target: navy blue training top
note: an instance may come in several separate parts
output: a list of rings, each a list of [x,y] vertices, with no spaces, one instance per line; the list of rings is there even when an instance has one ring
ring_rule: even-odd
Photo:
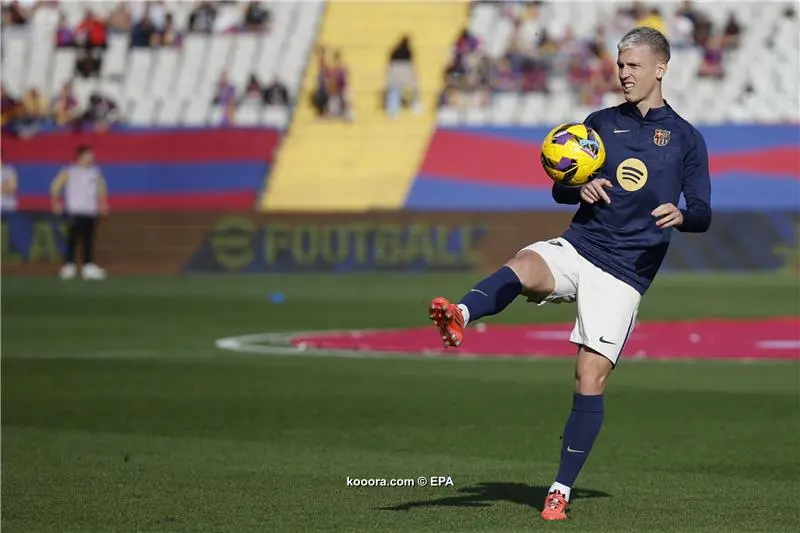
[[[600,175],[612,183],[613,187],[605,190],[612,202],[608,205],[602,200],[594,205],[580,201],[580,188],[553,185],[553,198],[559,203],[581,205],[563,236],[588,261],[644,294],[651,284],[665,257],[672,232],[671,228],[663,230],[656,226],[656,219],[650,212],[663,203],[678,204],[682,193],[686,203],[682,211],[684,220],[677,230],[687,232],[705,232],[711,224],[710,181],[707,147],[701,133],[668,106],[652,109],[643,117],[635,104],[624,103],[618,106],[597,111],[587,117],[585,124],[598,132],[605,145],[606,161]]]

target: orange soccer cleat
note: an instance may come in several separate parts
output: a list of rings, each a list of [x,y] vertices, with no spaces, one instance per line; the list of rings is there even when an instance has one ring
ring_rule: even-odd
[[[564,495],[558,491],[554,491],[549,493],[545,500],[543,509],[541,513],[541,518],[548,521],[563,520],[567,519],[566,510],[567,510],[568,502]]]
[[[464,327],[464,318],[461,310],[457,305],[450,303],[445,297],[437,297],[432,300],[429,309],[429,316],[439,331],[442,341],[446,347],[458,347],[462,343]]]

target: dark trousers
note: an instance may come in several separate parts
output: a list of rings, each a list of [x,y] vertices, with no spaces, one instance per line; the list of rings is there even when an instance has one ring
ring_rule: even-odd
[[[69,218],[66,260],[67,263],[75,263],[75,254],[78,241],[82,241],[84,256],[84,264],[93,263],[93,254],[94,240],[97,223],[97,216],[75,215]]]

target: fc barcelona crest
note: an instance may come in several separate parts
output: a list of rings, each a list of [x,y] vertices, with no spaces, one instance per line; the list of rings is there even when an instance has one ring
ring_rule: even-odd
[[[654,144],[662,147],[667,145],[670,140],[670,136],[671,132],[668,130],[656,129],[653,139]]]

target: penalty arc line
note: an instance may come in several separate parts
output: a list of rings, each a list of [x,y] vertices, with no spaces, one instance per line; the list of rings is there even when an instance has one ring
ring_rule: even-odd
[[[440,351],[422,352],[417,353],[398,351],[359,349],[346,349],[320,348],[310,347],[304,343],[293,345],[290,340],[300,336],[305,337],[322,336],[334,334],[357,336],[378,331],[366,329],[362,330],[332,330],[265,333],[222,338],[215,341],[215,345],[218,349],[240,353],[287,356],[361,358],[444,359],[465,360],[510,358],[515,359],[548,359],[544,357],[533,357],[523,358],[512,355],[494,355],[490,358],[484,355],[459,353],[451,355],[444,355]]]
[[[335,335],[344,335],[355,337],[380,331],[371,329],[359,330],[324,330],[262,333],[220,338],[215,341],[216,348],[220,350],[246,354],[288,356],[391,359],[488,360],[510,360],[542,361],[569,358],[562,355],[553,355],[521,356],[517,354],[477,354],[458,352],[448,354],[438,350],[434,351],[412,352],[364,349],[351,349],[317,348],[302,342],[296,345],[291,342],[293,338]],[[709,363],[780,364],[797,363],[792,360],[768,359],[747,357],[711,358],[652,357],[633,355],[626,357],[626,362],[640,361],[678,363]],[[776,350],[796,350],[800,345],[800,341],[760,341],[764,348]]]

